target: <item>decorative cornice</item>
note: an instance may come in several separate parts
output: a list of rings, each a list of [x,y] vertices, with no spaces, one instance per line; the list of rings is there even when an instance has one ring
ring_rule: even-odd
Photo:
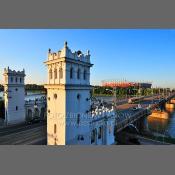
[[[91,85],[82,85],[70,84],[66,85],[62,84],[46,84],[43,86],[47,89],[57,89],[68,90],[66,89],[73,90],[79,90],[84,89],[82,90],[87,89],[89,90],[93,88],[92,87]]]
[[[64,57],[66,58],[60,58],[52,60],[51,60],[46,61],[43,63],[47,65],[56,63],[61,62],[67,62],[81,65],[85,65],[91,67],[93,66],[93,64],[79,60],[71,59],[72,58],[68,58]]]

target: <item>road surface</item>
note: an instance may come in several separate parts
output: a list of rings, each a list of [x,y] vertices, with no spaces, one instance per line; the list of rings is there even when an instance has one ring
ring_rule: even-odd
[[[22,125],[5,128],[1,128],[0,131],[0,145],[46,145],[47,141],[47,128],[45,123],[35,123],[37,124],[26,125]]]

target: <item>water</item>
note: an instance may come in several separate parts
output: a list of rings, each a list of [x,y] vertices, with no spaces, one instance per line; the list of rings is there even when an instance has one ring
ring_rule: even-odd
[[[38,98],[44,97],[47,95],[45,94],[41,91],[27,91],[27,95],[25,96],[25,100],[34,100]]]
[[[155,135],[162,135],[169,136],[173,138],[175,138],[175,110],[171,110],[173,111],[166,111],[168,114],[168,119],[161,119],[155,118],[151,116],[148,116],[147,121],[149,131],[150,131]]]
[[[27,95],[25,96],[25,100],[35,100],[36,98],[40,98],[46,95],[42,93],[44,92],[38,91],[27,91]],[[3,100],[3,92],[0,92],[0,100],[2,98]]]

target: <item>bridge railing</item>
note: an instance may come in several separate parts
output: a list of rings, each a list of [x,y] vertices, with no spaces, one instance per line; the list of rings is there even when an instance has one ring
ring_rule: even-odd
[[[117,132],[118,132],[123,129],[125,128],[130,124],[134,122],[140,118],[146,116],[146,115],[150,115],[151,113],[151,111],[147,109],[145,109],[143,110],[138,112],[130,117],[127,118],[120,122],[117,122],[116,125]]]

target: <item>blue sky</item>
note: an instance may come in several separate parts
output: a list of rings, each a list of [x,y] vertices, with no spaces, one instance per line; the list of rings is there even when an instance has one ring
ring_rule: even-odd
[[[94,65],[91,71],[91,84],[100,84],[102,80],[115,79],[124,79],[132,81],[152,81],[154,86],[169,87],[175,87],[175,30],[161,30],[153,29],[155,30],[132,29],[124,30],[120,29],[113,30],[107,29],[101,30],[103,29],[86,29],[88,30],[80,29],[79,30],[73,29],[64,30],[58,29],[34,29],[0,29],[0,82],[2,82],[2,75],[4,67],[8,66],[13,69],[21,70],[25,68],[27,76],[26,77],[26,83],[33,83],[42,84],[46,82],[46,68],[43,63],[47,58],[48,47],[54,51],[58,51],[63,47],[64,41],[68,40],[68,46],[73,50],[81,50],[85,53],[89,48],[91,55],[91,61]]]

